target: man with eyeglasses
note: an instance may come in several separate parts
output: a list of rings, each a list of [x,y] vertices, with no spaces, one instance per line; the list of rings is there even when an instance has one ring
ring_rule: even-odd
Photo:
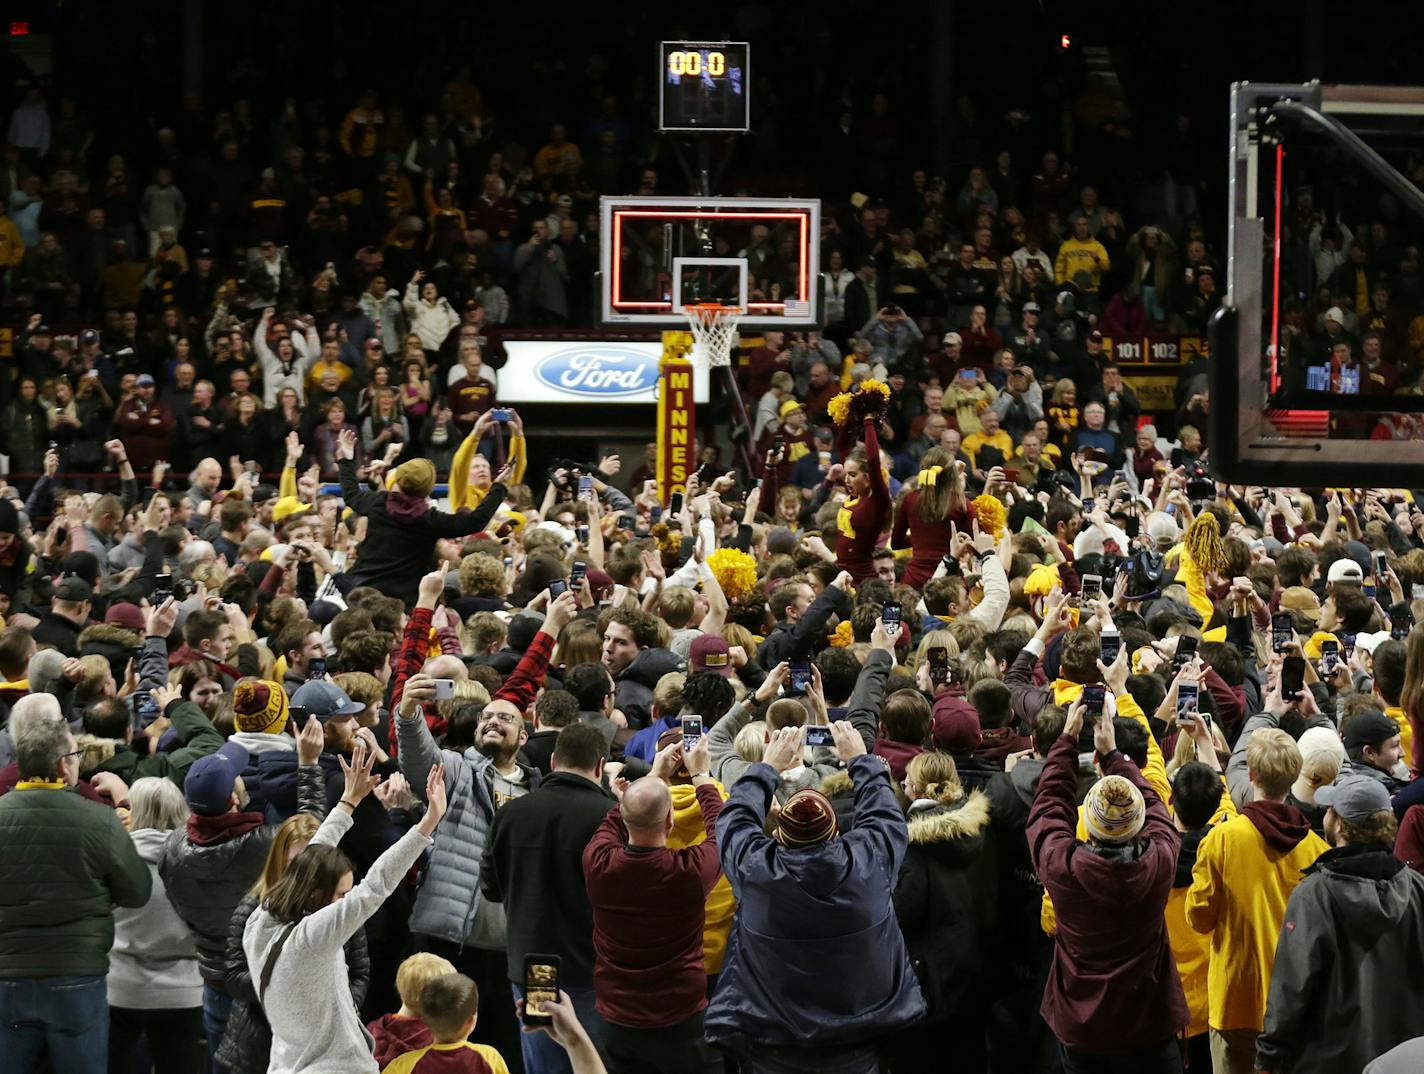
[[[417,775],[438,763],[443,764],[450,811],[436,838],[428,869],[411,914],[410,927],[420,949],[440,955],[477,983],[481,1001],[473,1041],[493,1045],[504,1056],[521,1053],[520,1033],[514,1017],[506,950],[508,928],[504,905],[484,898],[481,889],[483,862],[497,811],[540,786],[539,771],[519,761],[519,751],[528,737],[524,719],[542,686],[556,637],[578,612],[574,593],[568,592],[551,601],[543,624],[520,661],[476,719],[473,745],[461,752],[439,748],[422,713],[422,704],[436,699],[436,679],[419,672],[405,682],[396,711],[396,731],[400,764],[417,797],[423,796],[424,782],[417,787]],[[443,586],[443,573],[436,571],[421,580],[419,607],[434,607]]]
[[[46,1049],[53,1069],[76,1074],[103,1074],[107,1067],[109,1017],[106,984],[109,950],[114,941],[113,906],[143,907],[151,895],[152,877],[113,810],[76,794],[81,751],[52,695],[36,694],[17,701],[8,724],[15,741],[20,780],[0,801],[0,889],[8,893],[0,906],[0,1049],[0,1068],[30,1071]]]

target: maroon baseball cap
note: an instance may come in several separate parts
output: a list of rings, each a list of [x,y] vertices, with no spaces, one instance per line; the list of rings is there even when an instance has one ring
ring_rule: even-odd
[[[692,641],[689,654],[690,671],[695,672],[706,670],[715,672],[725,678],[731,677],[733,670],[729,654],[730,648],[726,640],[719,635],[703,634]]]
[[[595,568],[589,568],[585,574],[594,600],[600,602],[607,600],[612,596],[614,585],[613,579],[605,571]]]

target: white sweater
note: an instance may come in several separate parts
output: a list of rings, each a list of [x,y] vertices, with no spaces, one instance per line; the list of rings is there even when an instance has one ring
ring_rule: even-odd
[[[262,1004],[273,1033],[269,1074],[379,1074],[368,1038],[355,1008],[351,1003],[343,945],[380,907],[432,841],[413,827],[375,862],[364,879],[343,898],[303,918],[293,930],[272,971]],[[257,987],[271,950],[287,926],[259,907],[246,923],[243,945]],[[334,808],[313,837],[312,844],[336,846],[353,823],[346,810]],[[348,1002],[332,1001],[343,994]]]

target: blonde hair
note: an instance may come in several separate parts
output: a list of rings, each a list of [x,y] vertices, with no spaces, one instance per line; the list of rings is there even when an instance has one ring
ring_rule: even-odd
[[[720,634],[730,647],[742,647],[749,661],[755,660],[758,646],[756,636],[751,630],[739,623],[728,623],[723,626]]]
[[[679,585],[672,585],[664,588],[660,594],[657,606],[659,615],[676,631],[688,626],[694,611],[697,596],[691,588]]]
[[[1253,733],[1246,751],[1246,759],[1251,781],[1264,796],[1271,798],[1281,798],[1289,791],[1300,773],[1302,758],[1296,741],[1286,732],[1277,728],[1262,728]]]
[[[429,952],[422,952],[411,955],[400,963],[396,976],[396,989],[403,1005],[414,1013],[419,1013],[419,998],[426,985],[438,978],[456,973],[454,965],[444,958]]]
[[[308,813],[297,813],[282,823],[273,839],[262,871],[252,889],[260,898],[265,898],[268,893],[286,873],[293,845],[299,842],[308,844],[320,826],[320,820]]]
[[[377,703],[383,698],[385,692],[380,682],[375,676],[365,672],[346,672],[334,676],[334,682],[352,699],[366,705]]]
[[[910,760],[906,768],[906,775],[909,783],[922,791],[924,797],[946,804],[960,801],[965,796],[965,792],[959,778],[954,760],[949,754],[937,751],[920,753]]]
[[[762,721],[753,721],[744,726],[737,734],[734,740],[734,750],[741,759],[754,763],[762,760],[766,743],[767,724]]]
[[[164,777],[143,777],[133,783],[129,791],[130,810],[128,825],[130,831],[149,829],[164,831],[172,831],[185,826],[190,811],[182,792],[172,780]]]
[[[662,716],[675,716],[681,711],[683,704],[683,690],[686,680],[686,674],[679,672],[668,672],[659,678],[653,689],[653,701]]]
[[[1065,378],[1059,380],[1055,383],[1050,402],[1055,403],[1062,403],[1066,394],[1070,391],[1076,393],[1076,386],[1073,380]]]

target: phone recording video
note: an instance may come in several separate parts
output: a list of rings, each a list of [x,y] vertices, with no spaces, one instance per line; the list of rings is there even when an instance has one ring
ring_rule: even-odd
[[[789,663],[788,686],[787,693],[791,696],[798,696],[805,693],[812,680],[811,666],[808,660],[793,660]]]
[[[805,729],[806,734],[805,743],[809,746],[832,746],[834,741],[830,726],[806,724]]]
[[[1177,688],[1176,711],[1177,723],[1181,725],[1191,725],[1191,716],[1198,712],[1199,698],[1199,686],[1195,684],[1188,684],[1182,683]]]
[[[680,720],[683,737],[683,743],[684,751],[688,751],[694,748],[703,734],[703,719],[701,715],[683,715]]]
[[[587,574],[587,565],[585,561],[579,560],[575,560],[572,567],[570,583],[575,589],[581,586]]]
[[[887,633],[893,636],[898,633],[902,620],[902,612],[901,605],[896,602],[888,602],[883,605],[882,616],[882,622]]]
[[[591,502],[593,498],[593,478],[589,475],[580,475],[578,485],[578,499],[583,502]]]
[[[554,579],[549,583],[548,588],[549,597],[550,601],[558,598],[568,591],[569,586],[567,581],[563,579]]]
[[[1085,605],[1091,601],[1097,600],[1102,595],[1102,576],[1089,574],[1082,576],[1080,592],[1080,602]]]
[[[947,647],[933,647],[928,652],[929,673],[932,685],[936,687],[950,684],[950,667]]]
[[[1272,630],[1272,651],[1276,653],[1286,652],[1293,640],[1293,624],[1291,616],[1288,612],[1275,613],[1271,618]]]
[[[1321,643],[1321,656],[1320,671],[1322,676],[1328,677],[1334,674],[1339,666],[1340,646],[1338,641],[1326,640]]]
[[[308,663],[308,680],[314,680],[326,678],[327,672],[327,662],[325,658],[313,658]]]
[[[1173,670],[1174,674],[1178,672],[1195,658],[1198,644],[1197,639],[1188,635],[1180,635],[1178,639],[1178,643],[1173,659]]]
[[[1100,639],[1100,662],[1106,666],[1113,664],[1118,658],[1121,651],[1122,641],[1120,633],[1104,631]]]
[[[1105,703],[1106,689],[1103,684],[1088,684],[1083,687],[1082,701],[1087,718],[1095,719],[1103,715]]]
[[[552,1023],[552,1014],[545,1009],[544,1003],[559,1001],[561,959],[554,955],[540,955],[530,954],[525,956],[524,977],[524,997],[525,1005],[523,1019],[524,1025],[548,1025]]]

